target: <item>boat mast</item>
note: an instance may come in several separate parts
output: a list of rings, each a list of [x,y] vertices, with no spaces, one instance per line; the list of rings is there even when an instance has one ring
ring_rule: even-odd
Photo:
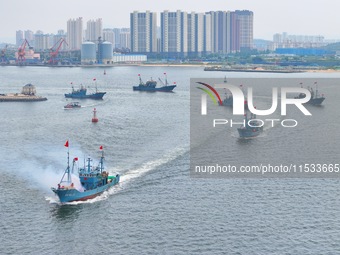
[[[316,89],[315,98],[319,97],[318,96],[318,89],[317,82],[314,82],[314,83],[316,87]]]
[[[95,84],[96,94],[98,91],[97,90],[97,86],[96,79],[95,77],[93,80]]]
[[[103,146],[100,146],[101,153],[102,155],[101,154],[100,166],[100,170],[102,174],[104,167],[103,162],[104,164],[104,155]]]
[[[68,182],[71,182],[70,170],[69,159],[69,146],[66,147],[68,148],[67,157],[68,158],[67,161],[68,159],[67,166],[67,178]]]
[[[168,84],[167,77],[166,73],[164,73],[165,79],[165,86],[169,85]]]

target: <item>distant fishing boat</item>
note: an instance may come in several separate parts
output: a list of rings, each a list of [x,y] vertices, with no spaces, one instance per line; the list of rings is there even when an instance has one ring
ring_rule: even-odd
[[[311,95],[311,99],[305,104],[317,105],[321,105],[325,98],[323,94],[319,95],[318,91],[317,82],[314,83],[314,84],[316,88],[314,93],[313,87],[312,89],[311,87],[306,88],[310,91]],[[307,96],[303,93],[300,93],[299,96],[295,97],[297,99],[301,98],[305,98]],[[300,83],[302,89],[302,83]]]
[[[263,132],[263,125],[262,127],[260,121],[256,120],[256,115],[251,113],[250,116],[249,120],[246,112],[244,121],[244,125],[237,129],[239,134],[240,138],[249,138],[258,136],[259,134]]]
[[[103,96],[107,93],[105,92],[99,92],[96,85],[95,88],[96,86],[96,90],[94,93],[88,94],[87,93],[87,89],[83,86],[81,85],[80,89],[77,90],[76,91],[72,85],[72,92],[70,93],[65,94],[65,97],[68,98],[85,99],[103,99]],[[92,79],[95,81],[96,81],[96,79]]]
[[[232,93],[228,90],[226,88],[225,97],[223,101],[223,106],[229,106],[233,107],[233,97]],[[248,109],[248,105],[247,98],[245,98],[244,105],[245,105],[245,109]],[[244,89],[242,84],[241,83],[240,87],[243,92],[244,92]],[[224,83],[227,83],[226,77],[225,76]]]
[[[176,86],[176,84],[175,83],[171,84],[168,83],[166,73],[164,73],[165,77],[165,82],[163,82],[159,77],[159,81],[164,85],[160,87],[156,87],[157,85],[157,81],[154,81],[152,78],[145,83],[142,80],[140,74],[138,74],[139,78],[139,85],[137,86],[133,86],[133,90],[136,91],[140,91],[155,92],[159,91],[160,92],[172,92],[172,91]]]
[[[67,167],[63,175],[61,180],[57,186],[57,188],[53,187],[51,188],[53,192],[57,195],[61,203],[76,201],[84,201],[95,197],[101,194],[110,188],[119,183],[120,178],[119,174],[110,177],[108,172],[104,171],[104,155],[103,146],[100,146],[101,154],[100,162],[98,166],[91,166],[92,159],[88,157],[86,165],[85,162],[83,167],[77,167],[78,163],[78,158],[74,158],[72,162],[72,167],[70,167],[69,160],[69,151],[67,152],[68,160]],[[77,170],[77,179],[72,178],[72,174]],[[64,146],[68,148],[70,146],[67,140]]]

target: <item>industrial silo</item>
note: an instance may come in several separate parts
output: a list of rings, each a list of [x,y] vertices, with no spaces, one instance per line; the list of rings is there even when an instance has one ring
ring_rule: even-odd
[[[91,42],[84,42],[83,44],[82,42],[81,53],[81,63],[84,64],[92,64],[96,63],[96,47],[95,43]]]
[[[104,41],[106,42],[99,42],[98,47],[98,63],[101,64],[112,64],[113,52],[113,48],[112,43],[108,42]]]

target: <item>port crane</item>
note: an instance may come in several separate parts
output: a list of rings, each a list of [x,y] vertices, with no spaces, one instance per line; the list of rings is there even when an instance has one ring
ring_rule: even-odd
[[[18,57],[17,61],[18,63],[22,63],[25,62],[26,58],[25,57],[25,49],[27,44],[31,49],[31,45],[30,47],[28,40],[27,42],[27,39],[25,39],[22,44],[18,49]]]
[[[63,43],[66,43],[64,44],[68,45],[65,39],[64,38],[60,38],[54,45],[51,49],[50,47],[51,52],[50,53],[50,58],[48,62],[50,64],[56,64],[57,62],[57,57],[60,49]],[[52,49],[57,48],[54,50]]]
[[[6,56],[6,52],[8,45],[6,45],[1,51],[1,59],[0,63],[3,64],[4,63],[8,63],[8,60]]]

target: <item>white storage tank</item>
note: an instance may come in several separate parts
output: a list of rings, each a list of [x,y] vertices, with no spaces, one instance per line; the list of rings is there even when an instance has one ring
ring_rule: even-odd
[[[103,41],[105,42],[100,42],[98,45],[98,63],[101,64],[112,64],[113,52],[113,46],[111,42]]]
[[[95,43],[91,42],[84,42],[83,44],[82,42],[81,53],[81,63],[84,64],[95,64],[96,62],[96,47]]]

